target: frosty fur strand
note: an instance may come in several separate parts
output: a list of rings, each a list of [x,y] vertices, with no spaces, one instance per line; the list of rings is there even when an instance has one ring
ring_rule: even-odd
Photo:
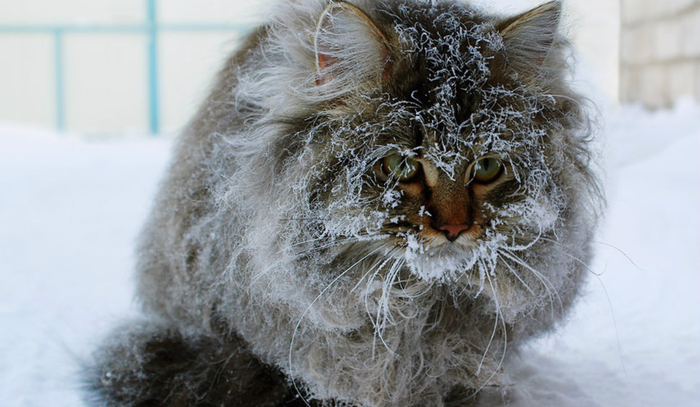
[[[273,21],[257,30],[227,64],[206,103],[183,135],[138,249],[139,295],[149,320],[131,323],[100,352],[93,385],[104,405],[247,405],[281,405],[295,403],[376,406],[435,406],[472,404],[480,388],[509,385],[501,362],[525,340],[549,330],[566,314],[577,294],[590,254],[589,244],[600,194],[589,166],[587,121],[581,99],[566,86],[566,43],[557,33],[559,4],[550,3],[518,17],[502,19],[484,15],[462,4],[448,1],[358,1],[333,3],[311,0],[281,4]],[[503,192],[495,202],[478,203],[486,219],[483,235],[475,242],[462,238],[452,243],[426,237],[407,219],[427,211],[404,194],[396,180],[377,182],[373,170],[383,157],[395,151],[430,161],[441,180],[455,181],[483,154],[498,154],[517,187]],[[269,391],[256,396],[254,378],[262,375]],[[424,91],[407,89],[409,83],[419,84]],[[415,128],[424,139],[416,146]]]

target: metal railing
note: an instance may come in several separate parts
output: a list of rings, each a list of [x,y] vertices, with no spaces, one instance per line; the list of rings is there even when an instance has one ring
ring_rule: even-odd
[[[149,129],[152,134],[157,134],[160,130],[160,109],[158,84],[159,72],[159,63],[157,55],[158,47],[158,34],[163,31],[229,31],[241,33],[251,29],[251,24],[207,24],[199,23],[165,24],[157,22],[156,5],[156,0],[145,0],[147,10],[146,21],[140,24],[68,24],[46,25],[0,25],[0,34],[48,34],[53,36],[55,89],[54,93],[55,97],[56,121],[55,125],[58,131],[65,130],[65,68],[63,51],[64,45],[64,35],[68,33],[141,33],[148,37],[147,55],[148,89],[148,107]]]

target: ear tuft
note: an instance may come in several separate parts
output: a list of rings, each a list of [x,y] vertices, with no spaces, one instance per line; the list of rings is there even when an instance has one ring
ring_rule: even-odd
[[[561,3],[557,1],[551,1],[522,14],[501,22],[497,27],[503,39],[508,60],[515,70],[527,78],[535,77],[540,69],[555,41],[561,15]]]
[[[344,86],[352,85],[354,81],[364,82],[381,79],[385,71],[389,53],[389,45],[386,36],[365,13],[355,6],[345,2],[332,1],[326,8],[319,19],[314,40],[314,46],[317,75],[316,83],[320,85],[333,81],[340,81],[339,85]]]

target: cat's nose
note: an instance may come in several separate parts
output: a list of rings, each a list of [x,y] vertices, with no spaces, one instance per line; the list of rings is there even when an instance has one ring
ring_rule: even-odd
[[[471,225],[467,224],[445,224],[436,228],[440,230],[445,234],[447,240],[451,242],[457,239],[461,233],[469,229]]]

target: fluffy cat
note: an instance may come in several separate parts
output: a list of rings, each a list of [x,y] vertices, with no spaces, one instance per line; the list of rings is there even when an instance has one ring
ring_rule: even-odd
[[[565,316],[581,286],[601,195],[590,167],[588,120],[580,98],[567,84],[566,42],[558,33],[560,3],[550,2],[511,19],[487,15],[457,1],[383,0],[302,0],[282,4],[273,20],[257,29],[228,61],[206,102],[184,133],[139,244],[138,295],[144,306],[144,317],[118,328],[97,354],[90,385],[96,406],[272,406],[295,405],[409,406],[470,405],[482,388],[509,385],[501,364],[523,342],[554,327]]]

